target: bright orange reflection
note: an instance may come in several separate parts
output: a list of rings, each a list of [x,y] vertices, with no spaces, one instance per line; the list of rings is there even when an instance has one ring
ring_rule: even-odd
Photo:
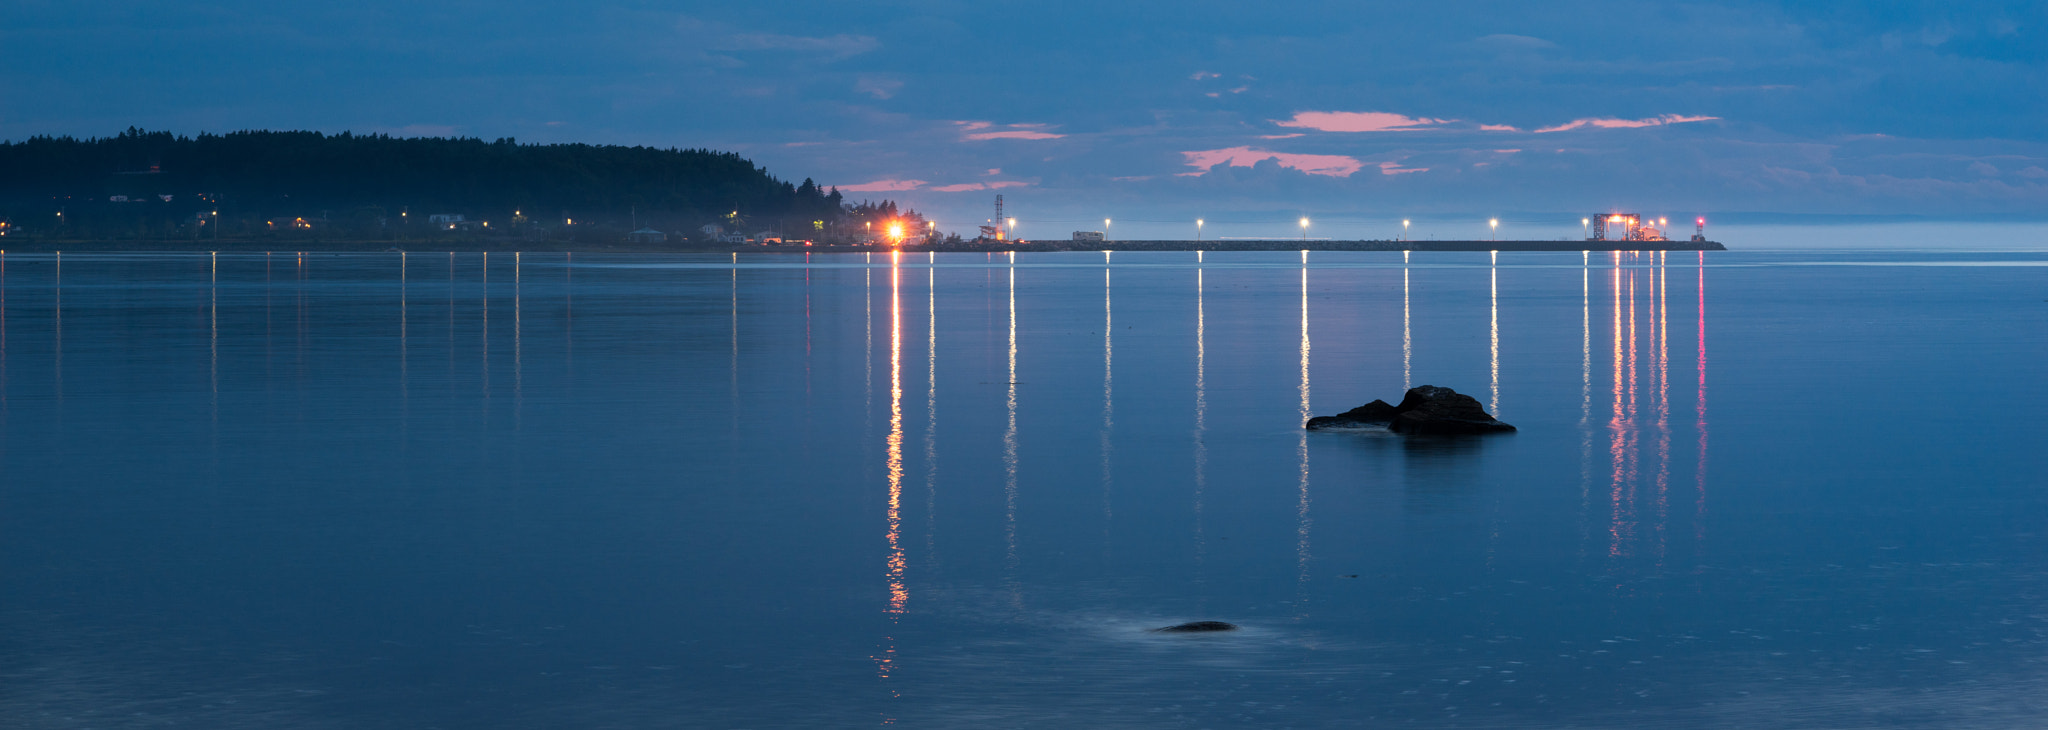
[[[885,613],[889,615],[893,625],[905,611],[909,595],[905,582],[905,560],[901,532],[901,511],[903,471],[903,431],[901,365],[902,357],[902,337],[900,291],[900,267],[892,260],[891,272],[890,335],[890,430],[885,441],[886,452],[885,463],[888,487],[886,505],[886,523],[885,536],[887,548],[886,579],[889,597]],[[889,679],[895,669],[896,651],[892,637],[886,637],[881,653],[875,657],[879,678]],[[891,696],[900,696],[893,688]]]
[[[909,597],[904,583],[905,558],[901,542],[901,507],[903,475],[902,334],[900,292],[900,267],[891,266],[890,432],[886,440],[886,470],[888,482],[887,515],[888,575],[890,594],[888,614],[901,614]]]
[[[1659,252],[1650,254],[1647,267],[1622,266],[1624,256],[1616,253],[1611,271],[1612,401],[1609,423],[1610,490],[1609,557],[1616,560],[1637,554],[1639,547],[1660,569],[1666,556],[1672,457],[1670,410],[1669,294],[1667,256]]]

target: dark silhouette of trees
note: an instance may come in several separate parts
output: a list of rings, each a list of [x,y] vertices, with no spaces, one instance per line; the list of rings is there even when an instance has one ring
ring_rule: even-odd
[[[427,234],[425,217],[456,214],[504,230],[513,226],[599,225],[622,229],[633,223],[692,234],[701,225],[737,218],[770,227],[783,222],[791,236],[846,229],[846,222],[883,208],[895,215],[896,205],[886,200],[874,209],[847,206],[841,194],[807,179],[799,186],[778,179],[738,154],[711,150],[569,144],[521,144],[510,138],[398,138],[380,134],[255,131],[185,136],[133,128],[109,138],[38,137],[0,144],[0,214],[20,228],[54,229],[59,219],[78,237],[152,236],[218,225],[206,234],[231,236],[277,230],[279,220],[318,219],[332,230],[368,235],[414,227]]]

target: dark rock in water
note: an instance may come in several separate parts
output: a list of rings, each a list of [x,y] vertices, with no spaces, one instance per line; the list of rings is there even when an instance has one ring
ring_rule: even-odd
[[[1486,412],[1479,402],[1471,396],[1460,394],[1449,388],[1425,385],[1410,389],[1397,409],[1399,413],[1390,425],[1390,430],[1401,433],[1420,434],[1464,434],[1514,431],[1515,427],[1497,420]]]
[[[1397,433],[1425,435],[1471,434],[1513,431],[1514,427],[1498,420],[1486,412],[1477,399],[1443,387],[1424,385],[1407,391],[1400,405],[1391,407],[1379,399],[1336,416],[1311,418],[1304,426],[1310,430],[1383,426]]]
[[[1226,622],[1216,621],[1198,621],[1155,629],[1154,632],[1180,633],[1235,631],[1240,627]]]
[[[1375,427],[1387,427],[1399,413],[1396,407],[1381,400],[1375,400],[1367,404],[1335,416],[1324,416],[1311,418],[1306,424],[1307,429],[1312,430]]]

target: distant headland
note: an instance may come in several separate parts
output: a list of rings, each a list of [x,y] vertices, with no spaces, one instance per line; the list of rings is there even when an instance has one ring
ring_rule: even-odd
[[[132,128],[108,138],[37,137],[0,144],[0,248],[33,248],[62,243],[89,248],[262,250],[328,246],[496,249],[713,247],[765,240],[856,241],[890,224],[926,230],[924,216],[888,200],[851,202],[837,189],[779,179],[738,154],[713,150],[568,144],[522,144],[513,139],[415,138],[302,131],[248,131],[187,137]]]

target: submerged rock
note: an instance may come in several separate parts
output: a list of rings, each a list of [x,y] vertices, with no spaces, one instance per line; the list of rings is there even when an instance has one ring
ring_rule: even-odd
[[[1198,621],[1155,629],[1154,632],[1177,633],[1213,632],[1238,630],[1238,626],[1226,622],[1216,621]]]
[[[1516,428],[1489,415],[1476,399],[1444,387],[1422,385],[1407,391],[1399,406],[1389,406],[1383,401],[1377,400],[1336,416],[1311,418],[1304,426],[1310,430],[1382,426],[1396,433],[1427,435],[1472,434],[1512,431]]]

